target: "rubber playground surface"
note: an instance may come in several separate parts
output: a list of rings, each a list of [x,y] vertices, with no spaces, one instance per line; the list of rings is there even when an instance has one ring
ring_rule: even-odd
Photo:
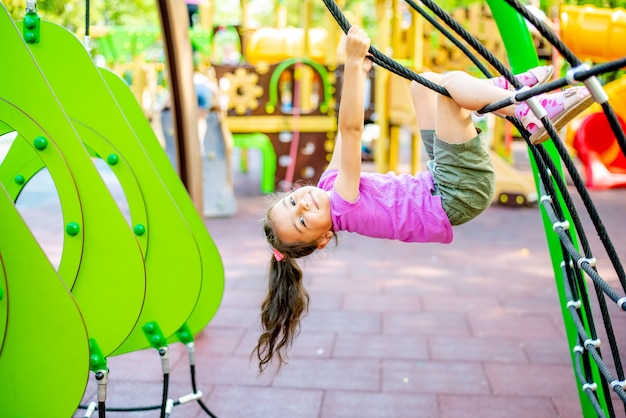
[[[555,280],[539,209],[493,206],[475,220],[456,229],[452,245],[400,243],[342,234],[339,245],[303,263],[306,285],[311,297],[310,311],[290,353],[290,362],[277,375],[270,371],[258,377],[255,362],[249,358],[259,330],[259,306],[264,295],[267,263],[271,254],[260,228],[266,200],[258,191],[258,178],[235,175],[238,210],[234,217],[205,219],[206,226],[219,248],[225,268],[226,282],[223,300],[217,314],[195,341],[195,370],[198,390],[202,391],[204,404],[219,418],[258,417],[420,417],[436,418],[493,417],[524,418],[581,417],[581,408],[556,291]],[[161,362],[156,350],[150,349],[109,358],[107,408],[160,405],[162,393]],[[619,254],[626,254],[626,235],[623,225],[623,208],[626,201],[626,189],[590,192]],[[187,351],[181,343],[170,345],[169,397],[175,400],[192,392]],[[584,211],[580,212],[598,263],[598,272],[618,290],[617,279]],[[196,402],[175,406],[170,416],[191,418],[208,416]],[[130,412],[106,412],[109,417],[158,417],[158,410]],[[96,400],[96,383],[91,375],[83,404]],[[619,340],[626,340],[626,327],[614,322]],[[73,416],[85,416],[82,409]]]

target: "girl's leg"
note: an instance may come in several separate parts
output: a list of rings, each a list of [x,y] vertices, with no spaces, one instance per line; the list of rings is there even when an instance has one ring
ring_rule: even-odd
[[[500,98],[492,100],[496,101],[510,96],[514,93],[498,88],[489,80],[472,77],[462,72],[454,72],[443,74],[429,72],[420,74],[421,76],[435,83],[446,87],[455,100],[440,94],[414,81],[411,84],[411,93],[419,129],[429,157],[433,158],[432,148],[433,132],[440,140],[450,143],[463,143],[477,136],[477,132],[472,119],[470,110],[480,109],[490,102],[484,99],[472,105],[478,107],[468,110],[471,104],[468,100],[476,96],[480,97],[486,88],[498,93]],[[460,86],[464,82],[468,90],[467,94],[450,91],[448,86],[455,84]]]
[[[500,88],[496,86],[488,79],[479,79],[461,71],[453,71],[442,75],[440,83],[450,94],[455,102],[461,107],[473,111],[481,109],[487,105],[514,96],[515,92]],[[514,116],[515,106],[511,105],[498,111],[498,113],[504,116]]]
[[[419,129],[424,130],[434,130],[436,121],[438,93],[412,80],[410,89]],[[422,77],[436,84],[441,84],[442,75],[430,72],[420,74]]]
[[[463,108],[451,98],[440,95],[437,104],[437,119],[434,143],[434,163],[431,169],[438,192],[441,197],[443,207],[452,225],[460,225],[474,218],[484,211],[492,202],[495,186],[495,174],[487,147],[483,143],[471,117],[471,111]]]
[[[471,111],[466,108],[462,107],[453,99],[439,94],[437,104],[437,117],[435,131],[436,136],[443,141],[452,144],[459,144],[464,143],[476,137],[478,134],[471,115]]]
[[[459,142],[471,139],[474,131],[471,115],[462,109],[474,111],[484,107],[488,104],[511,98],[516,93],[495,86],[490,80],[475,78],[464,72],[454,71],[442,75],[431,73],[423,73],[424,77],[446,88],[453,100],[437,93],[413,81],[411,91],[420,129],[432,129],[433,125],[438,126],[438,134],[443,139]],[[561,128],[577,115],[593,103],[593,99],[586,87],[574,87],[563,91],[536,96],[545,109],[557,130]],[[516,116],[531,134],[531,143],[540,143],[549,138],[541,122],[529,109],[526,103],[508,106],[497,111],[500,116]],[[442,120],[438,125],[437,119]]]
[[[458,105],[470,110],[478,110],[489,104],[512,97],[516,93],[495,86],[490,80],[478,79],[460,71],[455,71],[443,75],[440,84],[447,90]],[[560,129],[577,115],[593,103],[593,99],[586,87],[574,87],[561,91],[540,95],[536,97],[546,111],[548,117],[552,122],[556,130]],[[526,129],[532,134],[530,139],[533,144],[544,142],[549,137],[542,123],[529,108],[526,103],[520,103],[497,110],[497,114],[505,116],[514,116],[518,118]]]
[[[442,205],[450,221],[454,225],[465,223],[483,211],[492,202],[495,178],[489,155],[478,134],[472,120],[470,111],[461,107],[451,98],[441,95],[414,81],[410,87],[421,135],[430,135],[433,160],[428,166],[433,175],[437,194],[441,197]],[[421,75],[433,82],[441,85],[445,75],[426,73]],[[483,81],[493,86],[488,80]]]
[[[412,101],[416,115],[417,124],[420,131],[420,135],[429,159],[433,160],[433,146],[435,127],[436,126],[438,93],[412,80],[410,87]],[[424,73],[420,75],[434,83],[439,84],[441,80],[441,75],[436,73]]]

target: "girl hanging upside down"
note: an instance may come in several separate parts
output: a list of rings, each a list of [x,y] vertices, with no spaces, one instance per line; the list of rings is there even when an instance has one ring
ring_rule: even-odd
[[[444,74],[428,73],[420,74],[425,78],[444,87],[452,97],[447,97],[415,82],[411,83],[411,92],[421,136],[429,157],[428,170],[415,175],[386,173],[361,172],[361,138],[364,121],[364,68],[371,64],[367,58],[371,40],[360,27],[352,26],[348,32],[345,47],[344,79],[338,117],[339,132],[331,160],[317,186],[305,186],[278,197],[267,211],[264,226],[266,237],[272,248],[268,293],[262,305],[261,319],[263,330],[253,354],[259,360],[259,373],[263,372],[276,355],[279,367],[286,362],[287,352],[299,330],[301,315],[308,310],[309,296],[302,284],[302,272],[296,260],[326,246],[341,231],[353,232],[370,237],[412,242],[450,243],[453,238],[453,227],[474,219],[491,204],[495,186],[495,176],[489,155],[472,120],[471,112],[515,95],[504,78],[478,79],[458,70]],[[573,87],[563,91],[537,96],[557,131],[594,101],[585,87]],[[541,122],[524,102],[498,110],[499,115],[517,117],[531,134],[532,143],[544,142],[549,136]],[[538,67],[516,77],[522,84],[530,86],[546,82],[552,73],[552,67]]]

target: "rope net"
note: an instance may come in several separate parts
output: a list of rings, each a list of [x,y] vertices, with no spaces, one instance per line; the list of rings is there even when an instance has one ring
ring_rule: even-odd
[[[626,311],[626,274],[614,246],[584,183],[558,133],[546,115],[541,120],[549,134],[562,162],[570,176],[575,189],[578,193],[616,273],[621,289],[614,290],[596,270],[596,262],[572,197],[560,170],[543,145],[531,145],[530,134],[516,118],[506,117],[522,135],[537,166],[540,202],[551,223],[560,244],[560,253],[554,257],[560,259],[562,277],[555,279],[563,281],[565,298],[560,301],[570,314],[576,330],[576,343],[572,346],[575,376],[598,417],[615,417],[615,409],[619,407],[626,413],[626,382],[619,349],[612,323],[607,300],[617,305],[619,312]],[[420,4],[424,5],[448,27],[442,25],[414,0],[404,1],[444,35],[469,58],[486,77],[493,77],[475,54],[480,56],[509,81],[518,91],[512,98],[487,105],[477,113],[491,112],[525,100],[536,114],[541,114],[541,105],[533,98],[540,94],[582,82],[600,105],[616,138],[622,153],[626,156],[626,138],[615,113],[608,101],[608,96],[596,76],[626,67],[626,57],[591,67],[582,63],[550,29],[533,15],[518,0],[503,0],[518,13],[531,23],[572,67],[563,78],[520,91],[522,86],[509,69],[446,12],[431,0],[421,0]],[[443,95],[451,96],[444,88],[422,77],[371,46],[371,60],[379,66],[404,78],[415,81]],[[607,338],[613,366],[608,366],[601,352],[601,345],[592,310],[592,303],[585,284],[587,277],[592,282],[601,316],[604,334]],[[347,33],[351,25],[334,0],[324,0],[325,5],[343,31]],[[473,49],[474,53],[458,40],[457,36],[462,39]],[[577,249],[575,235],[582,250]]]

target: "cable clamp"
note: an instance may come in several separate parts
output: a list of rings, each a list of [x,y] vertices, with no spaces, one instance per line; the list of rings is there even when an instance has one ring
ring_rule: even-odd
[[[596,102],[600,104],[606,103],[609,99],[609,97],[601,83],[596,76],[591,76],[581,82],[583,82]],[[583,63],[567,71],[565,77],[566,81],[571,85],[573,85],[581,81],[575,79],[576,75],[581,72],[588,71],[591,67],[587,64]]]
[[[537,98],[533,96],[534,97],[527,98],[526,103],[531,110],[535,115],[540,120],[547,117],[548,115],[546,110],[541,104]]]
[[[26,6],[25,11],[28,12],[33,13],[37,12],[37,4],[36,0],[27,0],[26,2]]]
[[[609,96],[596,76],[592,76],[583,82],[596,102],[603,104],[609,101]]]
[[[596,340],[588,339],[584,341],[584,346],[587,347],[592,344],[595,348],[599,348],[601,344],[601,343],[600,339],[594,339]]]
[[[98,402],[105,402],[107,393],[108,374],[108,370],[103,369],[99,370],[95,373],[95,377],[97,382],[97,396]]]
[[[186,346],[188,354],[188,358],[190,366],[194,366],[195,364],[195,347],[194,342],[190,342],[186,344]]]
[[[621,380],[623,381],[617,380],[615,380],[611,382],[610,385],[613,390],[618,386],[622,388],[622,389],[626,389],[626,380]]]
[[[169,348],[166,346],[158,348],[158,351],[161,361],[162,372],[165,374],[169,374],[170,372],[169,352]]]
[[[520,93],[530,90],[530,87],[528,86],[523,86],[518,90],[517,90],[512,98],[513,102],[513,104],[517,104],[525,102],[526,100],[530,100],[532,97],[528,99],[524,100],[517,100],[517,94]]]
[[[568,230],[570,226],[569,222],[566,219],[565,221],[559,222],[555,222],[553,225],[553,229],[555,232],[557,228],[561,228],[564,230]]]
[[[572,350],[573,352],[584,353],[584,347],[580,345],[575,345]]]
[[[559,266],[560,268],[564,268],[567,264],[571,269],[573,267],[573,263],[571,259],[570,259],[568,263],[564,262],[566,261],[561,261],[561,262]]]
[[[188,402],[197,400],[202,398],[203,394],[202,391],[198,391],[195,393],[191,393],[183,396],[178,399],[178,401],[181,405]]]
[[[564,77],[568,84],[572,85],[577,83],[581,81],[575,79],[575,77],[578,73],[586,71],[590,69],[590,65],[583,63],[579,65],[568,70],[567,71],[565,77]]]
[[[579,269],[582,269],[582,263],[586,262],[588,263],[590,267],[595,267],[597,263],[597,259],[595,257],[587,258],[582,257],[577,260],[577,265]]]
[[[585,391],[589,389],[590,390],[594,392],[597,390],[597,384],[595,383],[586,383],[582,385],[582,390]]]
[[[619,308],[624,311],[626,311],[626,297],[621,297],[616,303]]]
[[[166,416],[168,416],[169,417],[173,409],[174,405],[174,403],[172,399],[167,399],[166,403],[165,412]]]
[[[95,411],[97,407],[97,403],[93,401],[88,405],[88,406],[84,415],[84,418],[90,418],[93,414]]]
[[[542,195],[539,201],[540,204],[542,204],[547,201],[547,202],[552,203],[553,201],[551,196],[549,195]]]
[[[568,308],[573,307],[576,309],[580,309],[580,308],[582,304],[580,300],[576,300],[578,301],[568,301],[567,305],[565,306]]]

